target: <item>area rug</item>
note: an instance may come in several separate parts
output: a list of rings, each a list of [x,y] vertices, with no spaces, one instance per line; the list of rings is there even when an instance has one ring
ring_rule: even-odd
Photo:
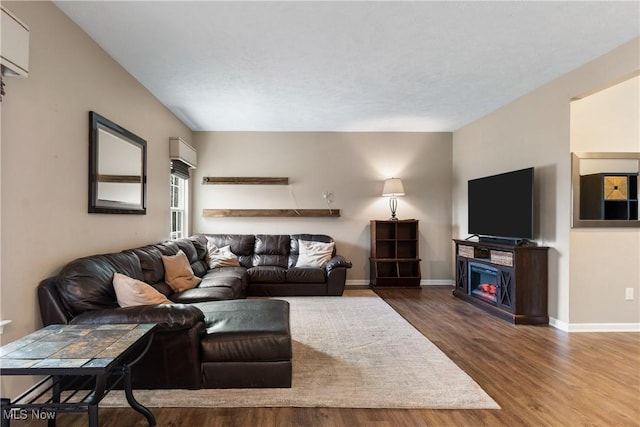
[[[290,302],[293,349],[293,386],[287,389],[136,390],[134,394],[137,400],[149,407],[322,407],[345,408],[419,408],[442,409],[499,409],[497,403],[476,383],[441,351],[373,292],[369,290],[346,291],[344,297],[291,297],[281,298]],[[128,406],[122,394],[112,393],[104,400],[104,406]]]

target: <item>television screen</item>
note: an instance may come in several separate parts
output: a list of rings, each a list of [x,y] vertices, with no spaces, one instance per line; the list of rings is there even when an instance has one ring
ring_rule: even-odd
[[[468,233],[476,235],[520,239],[533,239],[533,198],[534,167],[495,175],[489,176],[468,181]]]

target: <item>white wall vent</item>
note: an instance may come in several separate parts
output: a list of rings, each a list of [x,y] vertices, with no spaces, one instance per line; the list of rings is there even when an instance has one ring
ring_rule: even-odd
[[[175,160],[179,160],[185,163],[191,167],[196,169],[197,163],[197,153],[195,149],[180,138],[178,137],[171,137],[170,140],[170,159]]]
[[[28,26],[9,11],[2,6],[1,9],[1,19],[0,23],[1,31],[0,54],[0,63],[2,71],[2,75],[12,75],[16,76],[27,77],[29,72],[29,45],[30,31]]]

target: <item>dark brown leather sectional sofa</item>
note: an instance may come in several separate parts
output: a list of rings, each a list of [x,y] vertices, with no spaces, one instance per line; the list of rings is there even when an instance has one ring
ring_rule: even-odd
[[[323,269],[304,269],[296,267],[300,240],[333,242],[330,236],[309,234],[287,235],[199,235],[109,254],[97,255],[77,259],[64,266],[57,276],[43,280],[38,287],[38,296],[43,325],[63,324],[157,323],[158,327],[149,351],[133,370],[133,387],[150,389],[167,388],[212,388],[291,387],[291,336],[289,326],[289,306],[286,301],[274,299],[244,299],[248,295],[273,296],[298,295],[341,295],[346,281],[346,270],[352,266],[344,257],[335,254]],[[175,303],[120,308],[111,282],[116,272],[147,282]],[[195,274],[203,279],[196,288],[176,293],[165,283],[162,255],[175,255],[180,249],[185,253]],[[209,269],[207,258],[207,240],[219,247],[229,245],[242,266]]]

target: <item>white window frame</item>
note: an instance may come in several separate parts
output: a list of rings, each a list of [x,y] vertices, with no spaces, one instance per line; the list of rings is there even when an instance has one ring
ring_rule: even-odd
[[[170,175],[170,238],[171,240],[187,237],[188,229],[188,180],[178,177],[174,175]],[[174,191],[177,192],[177,203],[174,203]],[[173,219],[177,217],[177,221]]]

